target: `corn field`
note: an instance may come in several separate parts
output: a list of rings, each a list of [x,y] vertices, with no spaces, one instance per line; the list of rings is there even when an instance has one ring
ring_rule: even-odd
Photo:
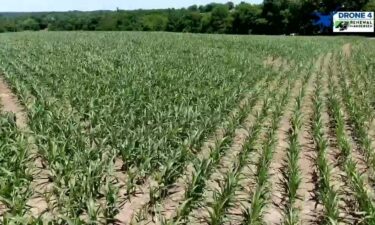
[[[300,224],[375,224],[375,76],[375,41],[359,38],[235,36],[128,32],[25,32],[0,36],[0,224],[78,224],[142,224],[168,225],[189,224],[223,225]]]

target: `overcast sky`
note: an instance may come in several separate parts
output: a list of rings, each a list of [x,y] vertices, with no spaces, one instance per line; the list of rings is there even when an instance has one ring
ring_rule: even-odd
[[[121,9],[135,9],[172,8],[172,7],[177,8],[186,7],[195,4],[200,5],[206,4],[212,2],[219,2],[224,3],[230,0],[0,0],[0,12],[19,11],[29,11],[57,11],[80,10],[84,11],[104,9],[102,10],[114,10],[118,7]],[[261,3],[263,0],[245,0],[245,2],[252,3]],[[231,1],[237,4],[244,0],[233,0]]]

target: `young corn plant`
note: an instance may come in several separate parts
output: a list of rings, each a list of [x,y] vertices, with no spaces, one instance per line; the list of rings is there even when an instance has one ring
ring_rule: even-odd
[[[239,180],[238,173],[233,172],[229,172],[225,177],[225,180],[224,185],[220,186],[220,190],[218,192],[214,192],[213,198],[214,202],[212,206],[210,206],[208,210],[209,214],[209,218],[207,222],[208,224],[213,225],[218,225],[223,224],[224,220],[225,217],[222,215],[225,215],[227,211],[232,205],[235,195],[235,193],[238,188],[238,184]]]

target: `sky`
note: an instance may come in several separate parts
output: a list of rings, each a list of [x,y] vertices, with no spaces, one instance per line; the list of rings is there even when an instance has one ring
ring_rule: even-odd
[[[121,9],[143,9],[166,8],[176,8],[187,7],[194,4],[201,5],[207,4],[211,2],[225,3],[230,0],[0,0],[0,12],[24,12],[47,11],[60,11],[79,10],[83,11],[100,10],[114,10],[118,7]],[[260,0],[246,0],[244,1],[250,3],[260,3],[264,1]],[[244,0],[231,0],[236,4],[237,4]]]

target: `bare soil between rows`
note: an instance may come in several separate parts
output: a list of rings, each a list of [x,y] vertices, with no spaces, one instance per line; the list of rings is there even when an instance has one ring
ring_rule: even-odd
[[[11,89],[0,73],[0,95],[1,111],[5,112],[12,113],[15,115],[16,119],[16,123],[19,128],[26,128],[27,126],[27,118],[26,111],[23,107],[18,100],[16,95],[12,93]]]

